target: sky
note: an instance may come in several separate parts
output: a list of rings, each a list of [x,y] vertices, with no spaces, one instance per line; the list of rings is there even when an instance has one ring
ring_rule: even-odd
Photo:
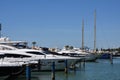
[[[48,47],[52,47],[50,48],[56,47],[61,48],[65,46],[66,45],[70,45],[76,47],[81,47],[82,33],[82,19],[84,19],[84,45],[89,47],[92,49],[94,46],[94,12],[96,8],[96,22],[97,32],[96,36],[97,36],[96,40],[97,44],[96,43],[97,48],[113,48],[120,47],[120,36],[119,38],[120,30],[120,0],[0,0],[0,22],[2,25],[2,36],[4,37],[8,37],[12,40],[17,40],[28,41],[29,45],[30,44],[34,41],[38,42],[37,43],[37,46]]]

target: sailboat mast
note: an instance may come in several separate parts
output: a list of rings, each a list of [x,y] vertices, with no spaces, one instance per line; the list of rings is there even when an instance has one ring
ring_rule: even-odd
[[[82,50],[84,50],[84,19],[82,19]]]
[[[96,54],[96,11],[95,9],[94,16],[94,51]]]

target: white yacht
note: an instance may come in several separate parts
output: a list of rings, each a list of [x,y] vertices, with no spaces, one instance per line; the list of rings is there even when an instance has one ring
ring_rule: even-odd
[[[21,74],[24,70],[23,63],[17,62],[11,62],[7,61],[2,58],[0,60],[0,77],[4,76],[15,75]]]
[[[56,68],[54,69],[59,70],[64,70],[65,66],[65,60],[69,61],[68,62],[68,66],[71,66],[75,64],[80,58],[73,57],[63,56],[54,55],[50,54],[46,54],[39,50],[27,49],[19,49],[12,46],[6,45],[0,45],[0,53],[4,53],[4,60],[12,61],[13,63],[13,61],[16,62],[26,62],[24,63],[34,61],[40,61],[39,67],[41,67],[38,69],[43,70],[51,70],[51,66],[52,62],[55,62],[55,66]]]
[[[83,51],[77,48],[75,49],[70,49],[72,50],[68,49],[70,50],[62,49],[61,51],[57,52],[62,55],[67,55],[68,56],[75,57],[84,58],[86,62],[87,61],[95,61],[97,59],[95,54],[89,52]]]

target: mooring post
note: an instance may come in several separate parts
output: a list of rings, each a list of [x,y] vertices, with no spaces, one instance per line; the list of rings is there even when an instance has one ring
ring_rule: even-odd
[[[80,69],[81,67],[82,59],[81,61],[80,59]]]
[[[67,75],[68,71],[68,63],[66,58],[65,63],[65,72]]]
[[[39,58],[38,62],[38,66],[36,67],[38,67],[38,71],[40,71],[41,67],[41,60]]]
[[[85,58],[83,58],[83,66],[85,69]]]
[[[26,80],[31,80],[31,69],[29,64],[27,64],[26,67]]]
[[[52,62],[52,80],[55,80],[55,62]]]
[[[111,52],[110,54],[110,61],[112,65],[113,63],[113,57]]]

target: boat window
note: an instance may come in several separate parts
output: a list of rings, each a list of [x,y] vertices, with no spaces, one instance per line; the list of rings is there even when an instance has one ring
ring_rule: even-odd
[[[62,60],[59,60],[58,63],[64,63],[66,61]]]
[[[45,54],[49,54],[60,55],[56,52],[48,51],[44,51]]]
[[[43,53],[32,51],[28,51],[27,53],[39,55],[45,55]]]
[[[0,50],[13,50],[11,48],[5,47],[1,46],[3,47],[0,47]]]
[[[4,54],[0,54],[0,58],[4,58],[6,56]]]
[[[31,56],[19,54],[17,54],[5,53],[4,57],[9,57],[20,58],[27,57],[31,57]]]
[[[23,45],[12,45],[12,46],[17,48],[20,49],[29,48],[27,46]]]

